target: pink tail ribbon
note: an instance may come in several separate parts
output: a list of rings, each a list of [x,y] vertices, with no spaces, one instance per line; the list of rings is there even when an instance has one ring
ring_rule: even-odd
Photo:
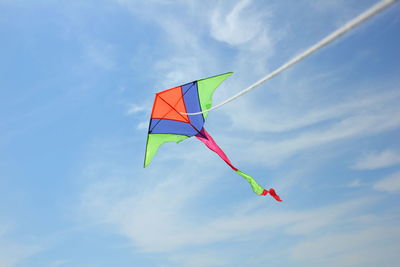
[[[205,144],[209,149],[213,151],[217,154],[237,173],[247,180],[251,186],[254,192],[259,195],[267,195],[268,193],[278,201],[282,201],[280,197],[276,194],[275,190],[271,188],[271,189],[267,190],[263,188],[258,184],[254,178],[247,174],[242,172],[239,170],[234,166],[232,164],[229,159],[223,151],[215,142],[213,139],[203,127],[200,132],[196,135],[196,139],[197,138]]]

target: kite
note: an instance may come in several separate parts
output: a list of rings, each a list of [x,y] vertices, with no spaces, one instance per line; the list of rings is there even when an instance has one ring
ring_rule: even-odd
[[[162,144],[169,142],[174,142],[179,143],[186,139],[194,136],[202,142],[211,150],[217,154],[225,161],[228,166],[247,181],[257,195],[267,195],[268,193],[278,201],[282,201],[273,188],[266,190],[258,184],[254,178],[236,168],[223,151],[216,143],[203,126],[208,115],[207,111],[201,114],[191,115],[187,113],[201,112],[210,108],[212,104],[212,96],[216,88],[227,78],[233,73],[231,72],[227,73],[195,81],[179,86],[156,93],[151,115],[148,132],[145,156],[144,167],[148,166]]]

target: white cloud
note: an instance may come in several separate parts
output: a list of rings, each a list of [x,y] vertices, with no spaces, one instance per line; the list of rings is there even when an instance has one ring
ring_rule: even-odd
[[[208,46],[203,40],[204,34],[203,30],[204,24],[198,22],[204,18],[198,18],[204,14],[209,14],[198,11],[204,9],[203,3],[190,2],[184,1],[179,2],[163,1],[145,1],[147,2],[116,1],[128,8],[132,14],[154,24],[160,29],[163,36],[163,49],[167,52],[162,56],[155,59],[153,66],[154,70],[157,74],[155,81],[157,87],[165,89],[203,77],[207,73],[213,74],[212,70],[215,68],[216,59],[213,54],[213,48]],[[157,12],[157,16],[153,15]]]
[[[361,199],[357,199],[349,201],[340,203],[328,206],[323,206],[322,208],[314,209],[307,211],[300,211],[297,219],[289,225],[286,231],[291,234],[304,235],[315,233],[319,229],[327,227],[334,224],[337,225],[344,224],[348,223],[348,220],[353,220],[355,216],[352,218],[348,217],[351,213],[363,207],[367,204],[371,202],[371,200]]]
[[[166,89],[198,79],[205,75],[205,69],[206,65],[209,65],[211,69],[214,62],[214,60],[210,58],[209,59],[207,54],[200,51],[194,51],[193,48],[191,50],[193,54],[197,54],[200,56],[196,57],[191,55],[177,55],[164,59],[160,60],[155,63],[154,67],[158,73],[163,73],[162,79],[159,83],[158,87],[161,89]],[[185,50],[187,48],[182,48]],[[205,62],[208,61],[208,64]]]
[[[148,108],[145,105],[141,105],[131,104],[127,112],[127,115],[135,114],[143,111],[147,111]]]
[[[9,227],[5,227],[0,224],[0,266],[5,267],[11,267],[15,266],[19,264],[31,256],[41,251],[43,249],[39,245],[27,244],[26,242],[22,243],[21,242],[17,242],[7,237],[10,233]]]
[[[252,131],[265,132],[280,132],[291,131],[335,119],[346,118],[356,115],[371,114],[383,111],[389,107],[393,108],[393,115],[397,115],[399,111],[396,104],[400,98],[400,94],[396,87],[387,91],[360,95],[354,94],[349,94],[347,98],[338,102],[334,100],[329,104],[315,105],[315,108],[309,108],[309,102],[317,101],[312,95],[316,92],[309,92],[301,85],[296,88],[296,94],[303,94],[303,99],[296,98],[292,99],[288,96],[284,95],[281,99],[275,99],[280,105],[268,102],[269,105],[262,105],[256,102],[254,98],[241,99],[240,104],[233,106],[225,106],[226,113],[235,128],[240,128],[244,125],[251,127]],[[321,80],[330,78],[321,76]],[[311,85],[306,83],[305,88]],[[285,104],[284,108],[281,107]]]
[[[234,153],[241,156],[242,161],[263,163],[269,166],[275,166],[280,164],[285,160],[294,155],[311,149],[320,148],[325,145],[335,142],[348,140],[374,135],[400,127],[400,117],[394,114],[400,114],[400,108],[391,109],[383,109],[378,112],[373,112],[365,114],[359,114],[345,118],[328,127],[313,129],[298,133],[291,137],[281,140],[272,142],[255,139],[236,137],[223,137],[230,144],[235,144],[234,149],[242,153]]]
[[[56,260],[52,262],[48,265],[51,267],[67,266],[68,266],[70,262],[67,260]]]
[[[38,249],[27,246],[20,244],[16,244],[8,242],[1,242],[0,240],[0,265],[3,267],[11,267],[15,266],[19,263],[20,263],[27,258],[31,256],[39,251]]]
[[[266,58],[272,55],[275,37],[270,33],[266,19],[268,12],[250,1],[246,0],[239,2],[232,7],[232,3],[224,2],[208,4],[203,2],[183,1],[173,4],[169,2],[163,2],[159,3],[151,2],[142,3],[126,1],[116,1],[125,6],[135,15],[158,26],[165,35],[163,44],[163,48],[168,52],[154,62],[154,71],[157,72],[156,87],[167,88],[193,80],[233,70],[253,75],[265,71]],[[234,53],[221,62],[221,58],[226,53],[225,49],[221,49],[212,39],[226,42],[233,45]],[[249,65],[253,66],[249,72]],[[159,14],[154,17],[154,13]]]
[[[378,201],[374,198],[347,200],[335,204],[321,205],[317,208],[287,209],[285,202],[277,204],[270,199],[257,198],[239,205],[235,204],[228,207],[221,203],[214,203],[210,210],[205,210],[198,205],[205,193],[209,199],[212,194],[206,193],[213,186],[222,182],[223,178],[216,172],[214,177],[201,175],[201,171],[197,169],[198,163],[191,166],[182,161],[182,166],[175,168],[172,173],[162,166],[152,171],[164,174],[157,180],[141,173],[136,174],[147,182],[139,185],[136,179],[111,176],[88,186],[83,198],[82,206],[84,213],[97,223],[111,225],[116,232],[128,238],[139,251],[163,253],[173,262],[180,263],[201,258],[208,255],[207,260],[200,262],[205,266],[221,266],[241,263],[232,261],[224,254],[229,253],[238,256],[247,254],[253,247],[243,248],[243,242],[258,243],[260,238],[269,244],[276,238],[282,239],[294,235],[300,237],[302,241],[290,243],[284,250],[286,257],[299,262],[310,262],[317,266],[319,262],[329,259],[331,254],[341,253],[335,262],[347,264],[355,251],[359,250],[363,253],[379,247],[373,243],[381,244],[385,238],[395,233],[391,227],[383,230],[375,225],[381,225],[377,218],[385,218],[372,216],[365,210]],[[387,255],[389,261],[393,255],[393,247],[400,245],[393,240],[386,243],[386,251],[379,250],[379,255],[367,253],[362,261],[382,259]],[[228,242],[231,250],[212,251],[207,248]],[[218,209],[217,213],[213,214],[212,209]],[[344,250],[341,241],[346,243]],[[194,263],[188,266],[200,266]],[[311,253],[314,249],[319,253]]]
[[[359,179],[356,179],[354,180],[345,186],[352,188],[357,188],[362,186],[363,185]]]
[[[230,2],[221,2],[217,4],[209,12],[209,16],[204,19],[209,22],[209,33],[212,38],[218,41],[228,44],[232,50],[229,60],[225,59],[218,64],[227,71],[233,71],[241,74],[241,81],[230,86],[234,88],[243,81],[257,79],[260,75],[264,75],[268,70],[269,63],[268,59],[275,54],[275,45],[283,33],[282,28],[271,30],[272,25],[270,18],[272,14],[268,6],[262,6],[256,1],[247,0],[237,1],[234,5]],[[220,55],[225,51],[219,50]]]
[[[139,130],[144,130],[148,129],[149,122],[147,121],[142,121],[144,122],[140,122],[137,126],[136,129]]]
[[[154,180],[145,179],[153,185],[146,189],[142,188],[136,182],[116,178],[93,185],[89,188],[84,197],[84,206],[90,210],[96,211],[96,216],[100,216],[102,220],[117,226],[117,231],[131,239],[141,250],[150,251],[160,251],[173,250],[184,245],[188,242],[188,228],[191,228],[185,218],[180,217],[180,214],[185,214],[187,208],[185,203],[193,197],[198,196],[200,190],[209,182],[210,178],[198,179],[196,173],[200,174],[202,172],[196,168],[190,168],[178,167],[172,172],[165,173],[166,169],[164,171],[157,168],[160,173],[164,173],[154,185]],[[109,194],[110,188],[113,188],[113,194]],[[109,211],[104,213],[105,209]]]
[[[340,9],[345,8],[347,7],[345,1],[341,0],[328,0],[321,2],[322,1],[309,0],[308,1],[312,7],[318,10],[331,9]]]
[[[147,175],[138,171],[136,175],[147,182],[142,184],[128,175],[120,173],[119,177],[112,174],[102,175],[103,179],[99,179],[102,167],[95,163],[98,173],[91,173],[100,181],[89,185],[83,197],[82,205],[85,215],[90,214],[93,220],[115,226],[115,231],[129,238],[140,250],[150,252],[172,252],[193,247],[200,247],[230,240],[240,240],[261,231],[280,231],[289,235],[306,235],[317,232],[321,229],[333,224],[339,224],[346,223],[360,212],[356,212],[375,200],[369,199],[358,199],[323,207],[306,210],[280,210],[275,202],[271,199],[258,198],[250,202],[223,208],[221,203],[216,203],[220,211],[214,216],[209,216],[211,212],[196,208],[203,194],[210,190],[212,186],[223,187],[224,179],[215,168],[212,173],[201,171],[201,166],[213,166],[212,161],[201,157],[202,153],[208,153],[208,151],[199,151],[196,159],[189,159],[194,164],[188,164],[188,160],[180,159],[181,165],[171,170],[163,166],[159,166],[153,169],[154,173],[164,173],[158,178],[152,177],[152,170],[146,169]],[[229,177],[234,178],[233,174],[229,171]],[[211,197],[211,193],[207,193],[207,197]],[[244,182],[239,185],[244,187]]]
[[[292,249],[292,255],[294,259],[300,265],[305,262],[309,266],[376,266],[395,266],[398,259],[398,255],[400,232],[398,228],[393,225],[386,227],[370,227],[366,229],[355,229],[351,231],[341,231],[333,233],[328,233],[316,238],[309,238],[309,240],[301,242]]]
[[[254,47],[265,47],[269,41],[266,34],[267,30],[265,21],[262,20],[268,13],[257,10],[253,7],[251,7],[251,0],[243,0],[236,3],[227,14],[227,5],[219,9],[215,9],[211,17],[211,27],[210,31],[212,36],[217,40],[228,43],[233,46],[246,46],[248,50]]]
[[[380,191],[390,192],[394,193],[396,192],[400,192],[400,172],[396,172],[379,181],[373,185],[373,188]]]
[[[208,266],[206,267],[221,266],[227,266],[227,260],[225,257],[221,257],[221,251],[220,251],[206,250],[208,251],[180,254],[174,255],[170,257],[171,261],[172,261],[176,264],[180,265],[184,262],[185,267],[203,267]]]
[[[115,48],[113,45],[97,40],[85,37],[80,39],[85,53],[86,61],[92,65],[102,68],[106,70],[111,70],[115,68],[116,64],[115,54],[116,54]]]
[[[373,153],[370,153],[366,155],[357,161],[353,166],[354,169],[363,170],[370,170],[382,168],[392,166],[398,164],[400,164],[400,155],[397,151],[389,150],[385,150],[385,151]]]

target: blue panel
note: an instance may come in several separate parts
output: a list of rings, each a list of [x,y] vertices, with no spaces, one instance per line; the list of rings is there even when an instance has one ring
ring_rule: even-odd
[[[190,137],[196,135],[198,132],[188,123],[177,121],[162,119],[151,119],[150,123],[149,132],[150,134],[154,133],[171,134],[185,135]]]
[[[187,112],[188,113],[200,112],[201,110],[198,94],[197,82],[191,82],[193,83],[189,83],[182,86],[182,95],[184,96],[184,100]],[[200,131],[203,127],[204,123],[204,119],[202,114],[198,114],[200,115],[188,115],[190,120],[190,121],[194,127]]]

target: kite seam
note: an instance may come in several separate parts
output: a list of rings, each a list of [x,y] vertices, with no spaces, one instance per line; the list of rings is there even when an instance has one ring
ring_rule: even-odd
[[[165,135],[179,135],[187,137],[191,137],[191,136],[183,134],[177,133],[149,133],[152,135],[158,135],[158,134],[162,135],[160,134]]]

